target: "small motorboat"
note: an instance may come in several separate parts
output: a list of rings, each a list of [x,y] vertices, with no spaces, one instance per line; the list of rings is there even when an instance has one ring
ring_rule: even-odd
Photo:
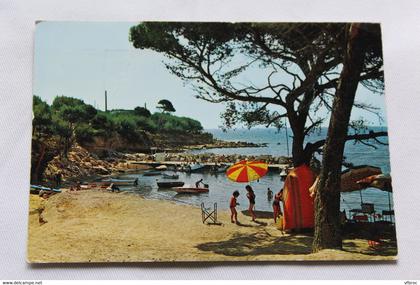
[[[283,168],[280,173],[280,177],[283,182],[286,178],[288,174],[285,168]]]
[[[167,170],[168,167],[165,165],[161,165],[154,168],[157,170]]]
[[[147,171],[143,173],[143,176],[157,176],[162,174],[162,172],[161,171],[151,170],[149,171]]]
[[[56,189],[48,187],[46,187],[38,185],[30,185],[30,193],[33,194],[39,194],[40,190],[53,192],[57,193],[61,193],[62,191],[60,189]]]
[[[188,165],[185,167],[185,171],[190,173],[195,172],[199,172],[203,170],[204,170],[205,166],[205,165],[199,163],[196,163]]]
[[[193,163],[195,164],[188,165],[190,166],[186,169],[190,171],[188,172],[200,172],[198,171],[204,170],[205,165],[198,163]]]
[[[209,192],[209,188],[205,188],[189,187],[177,187],[173,188],[177,193],[182,194],[196,194],[205,193]]]
[[[171,174],[173,175],[164,173],[162,175],[164,179],[178,179],[179,177],[179,175],[177,174]]]
[[[180,181],[170,181],[168,182],[157,182],[158,187],[161,188],[165,188],[182,187],[184,184],[184,182]]]
[[[138,178],[134,179],[120,179],[111,178],[103,180],[104,182],[108,182],[118,186],[125,186],[138,185]]]

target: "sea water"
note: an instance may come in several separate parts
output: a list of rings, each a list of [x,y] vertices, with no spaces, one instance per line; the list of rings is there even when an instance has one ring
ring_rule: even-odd
[[[158,189],[156,181],[172,181],[158,176],[142,176],[141,173],[127,175],[123,177],[140,178],[138,187],[125,188],[124,190],[137,193],[147,198],[170,200],[179,203],[199,206],[203,201],[206,207],[213,207],[213,203],[217,203],[219,209],[229,209],[229,199],[233,191],[238,190],[240,194],[238,201],[240,210],[248,209],[248,201],[246,197],[245,184],[232,182],[223,174],[195,173],[189,174],[180,172],[178,181],[183,181],[187,185],[194,185],[196,181],[203,179],[204,183],[209,185],[210,192],[195,195],[187,194],[178,194],[174,191],[169,189]],[[288,155],[287,140],[290,154],[292,141],[291,137],[286,138],[285,130],[269,129],[240,129],[224,132],[218,129],[208,130],[216,138],[227,141],[243,141],[257,143],[266,143],[268,147],[226,148],[193,150],[189,152],[196,154],[203,153],[257,155],[263,155],[284,156]],[[357,165],[370,165],[380,167],[383,173],[390,173],[389,152],[388,146],[380,144],[374,141],[368,141],[376,148],[359,143],[348,141],[345,146],[345,161]],[[361,209],[361,200],[365,203],[373,203],[377,213],[393,208],[392,192],[388,198],[388,193],[374,188],[370,188],[360,191],[341,193],[341,207],[348,215],[350,209]],[[256,210],[265,211],[272,211],[272,202],[267,197],[267,187],[275,193],[284,186],[278,172],[271,172],[258,181],[249,183],[253,188],[256,195]],[[307,142],[314,142],[321,139],[325,139],[327,130],[323,128],[307,137]],[[385,127],[374,127],[373,131],[386,131]],[[387,137],[378,139],[387,144]],[[289,137],[292,131],[288,130]]]

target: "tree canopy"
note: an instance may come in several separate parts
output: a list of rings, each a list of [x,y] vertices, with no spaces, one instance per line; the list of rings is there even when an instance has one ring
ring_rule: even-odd
[[[52,136],[56,136],[64,146],[65,153],[74,141],[82,144],[92,141],[95,136],[107,138],[119,134],[121,137],[130,141],[134,141],[140,138],[144,132],[148,132],[152,134],[165,133],[171,133],[194,134],[202,132],[203,128],[200,122],[191,118],[174,116],[166,113],[157,113],[151,114],[149,110],[143,107],[137,107],[132,110],[113,110],[109,112],[104,112],[96,109],[92,106],[83,102],[83,100],[62,96],[56,97],[50,107],[46,102],[41,100],[39,96],[33,96],[33,109],[34,113],[33,124],[34,137],[38,139]],[[170,105],[164,102],[162,105],[173,108],[172,104],[168,101]]]
[[[134,111],[136,114],[137,115],[145,117],[150,117],[151,115],[151,113],[147,108],[138,106],[139,107],[134,108]]]
[[[170,58],[164,63],[167,69],[193,88],[196,93],[196,97],[210,102],[226,104],[226,110],[222,115],[226,127],[232,127],[239,123],[245,124],[249,127],[259,125],[283,127],[282,118],[287,117],[293,133],[293,157],[295,165],[302,163],[314,151],[320,148],[318,141],[304,147],[305,136],[321,126],[326,117],[318,115],[321,109],[330,111],[339,79],[345,50],[345,24],[339,23],[235,23],[204,23],[144,22],[130,29],[130,39],[134,47],[153,50]],[[370,24],[366,26],[370,35],[367,44],[366,59],[360,79],[361,84],[373,92],[379,93],[383,91],[382,49],[380,28],[378,24]],[[379,114],[376,107],[360,102],[355,102],[354,106]]]
[[[163,99],[159,101],[158,104],[157,108],[162,110],[162,112],[174,112],[176,111],[172,104],[169,100]]]

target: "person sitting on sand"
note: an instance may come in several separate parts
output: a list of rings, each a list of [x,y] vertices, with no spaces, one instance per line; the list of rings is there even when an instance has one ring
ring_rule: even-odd
[[[240,204],[237,201],[237,197],[240,195],[238,191],[234,191],[231,198],[230,197],[230,202],[231,218],[231,222],[234,223],[238,223],[236,207],[236,206]]]
[[[195,183],[196,188],[200,188],[200,184],[202,184],[204,188],[204,186],[203,179],[201,179]]]
[[[275,224],[277,222],[277,218],[282,214],[280,205],[280,201],[282,201],[283,197],[283,189],[282,189],[274,196],[273,207],[273,212],[274,220]]]
[[[271,201],[273,197],[273,192],[269,187],[267,190],[267,197],[268,201]]]
[[[255,199],[256,197],[254,192],[251,186],[249,185],[248,185],[245,187],[248,193],[247,192],[247,197],[249,201],[249,206],[248,210],[250,215],[251,215],[252,219],[252,221],[255,221],[256,217],[254,210],[255,204]]]
[[[49,195],[45,192],[40,195],[41,198],[39,206],[37,210],[38,210],[38,220],[40,225],[42,225],[48,222],[45,218],[43,214],[45,210],[46,204],[47,199],[48,201]]]

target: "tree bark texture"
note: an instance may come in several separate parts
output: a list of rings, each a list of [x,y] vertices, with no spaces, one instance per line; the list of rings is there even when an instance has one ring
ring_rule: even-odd
[[[354,23],[349,25],[347,33],[347,47],[339,82],[334,101],[326,140],[323,151],[323,157],[320,178],[315,199],[315,228],[313,246],[313,252],[328,248],[337,249],[342,249],[342,242],[339,213],[340,213],[340,194],[341,172],[344,148],[347,135],[349,122],[360,75],[362,71],[364,62],[366,49],[363,42],[365,34],[363,24]]]

